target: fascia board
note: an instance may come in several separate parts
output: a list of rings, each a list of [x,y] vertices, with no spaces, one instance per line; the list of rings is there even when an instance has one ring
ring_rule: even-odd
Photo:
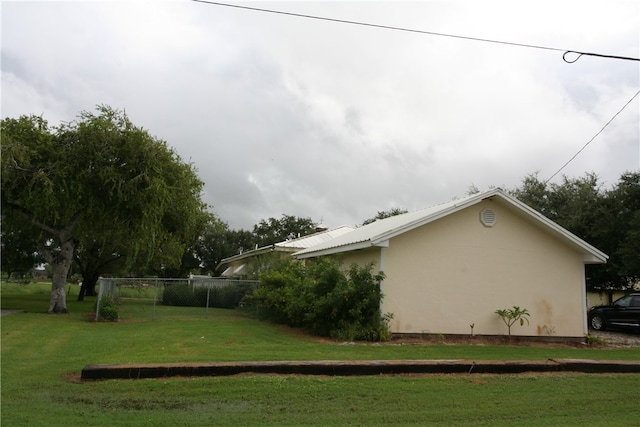
[[[584,264],[603,264],[607,262],[606,259],[607,261],[608,256],[605,255],[606,258],[597,257],[594,255],[590,254],[587,254],[583,255],[583,260]]]
[[[499,190],[496,189],[462,200],[458,203],[454,203],[450,206],[437,211],[427,217],[423,217],[411,222],[379,234],[364,241],[352,244],[310,252],[294,256],[300,259],[343,252],[375,246],[388,247],[389,243],[389,239],[423,225],[451,214],[467,207],[496,194]]]
[[[275,251],[282,252],[293,252],[293,248],[289,248],[265,246],[257,249],[247,251],[221,260],[216,269],[226,264],[236,261],[240,260]]]
[[[405,225],[396,229],[384,233],[371,240],[371,244],[374,246],[384,241],[423,225],[434,221],[476,204],[484,200],[490,199],[496,196],[503,202],[512,206],[522,211],[533,219],[541,223],[549,229],[585,251],[584,259],[585,263],[594,264],[606,263],[609,256],[544,216],[524,203],[510,196],[499,189],[495,189],[465,200],[460,203],[455,203],[451,206],[426,217]]]
[[[293,256],[300,259],[333,254],[376,246],[388,247],[389,239],[418,227],[434,221],[476,204],[484,200],[491,199],[497,196],[499,201],[518,210],[547,229],[559,235],[570,243],[585,251],[584,258],[585,263],[606,263],[608,256],[604,253],[557,224],[522,202],[510,196],[500,189],[494,189],[483,193],[479,193],[474,197],[464,199],[457,203],[453,202],[451,206],[435,212],[431,215],[419,219],[391,230],[389,230],[362,242],[315,251]]]
[[[221,260],[219,265],[223,265],[231,262],[241,260],[258,254],[262,251],[259,249],[255,250],[252,250],[244,252],[241,254],[237,254],[235,255]]]
[[[446,211],[442,211],[427,217],[420,219],[384,233],[377,236],[371,240],[371,246],[377,246],[386,241],[387,243],[389,239],[397,236],[416,228],[431,222],[448,215],[456,210],[451,210],[447,209]]]
[[[372,243],[371,246],[381,247],[388,248],[389,246],[389,240],[383,240],[385,241],[380,241],[375,244]]]
[[[346,245],[333,247],[320,250],[316,251],[299,254],[299,251],[291,255],[297,259],[304,259],[335,254],[345,252],[369,248],[373,246],[369,240],[361,242]]]

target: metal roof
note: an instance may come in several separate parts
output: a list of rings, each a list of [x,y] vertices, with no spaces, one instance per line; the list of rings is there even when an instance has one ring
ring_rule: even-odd
[[[222,259],[217,267],[218,268],[231,262],[243,259],[250,258],[263,253],[268,253],[274,250],[282,252],[294,252],[299,249],[304,249],[311,246],[317,245],[350,232],[354,230],[354,228],[345,225],[328,230],[326,230],[309,235],[277,243],[272,246],[266,246],[258,248],[252,250],[248,250],[236,255]]]
[[[345,234],[353,231],[355,229],[345,225],[331,229],[319,232],[310,235],[297,238],[274,244],[277,247],[281,247],[303,249],[323,243]]]
[[[528,206],[509,195],[500,189],[494,189],[420,210],[382,219],[356,229],[351,232],[296,252],[293,256],[299,259],[344,252],[378,246],[383,247],[388,245],[388,240],[398,235],[468,207],[479,203],[486,199],[491,199],[508,208],[513,212],[542,227],[552,234],[558,235],[581,252],[586,263],[605,263],[608,256]]]

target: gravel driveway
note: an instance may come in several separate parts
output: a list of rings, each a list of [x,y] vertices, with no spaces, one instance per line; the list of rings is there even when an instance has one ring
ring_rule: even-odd
[[[598,331],[590,330],[589,334],[602,340],[607,344],[614,346],[636,347],[640,347],[640,333],[636,332],[630,332]]]

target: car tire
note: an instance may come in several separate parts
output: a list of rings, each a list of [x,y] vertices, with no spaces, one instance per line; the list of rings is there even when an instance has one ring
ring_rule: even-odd
[[[590,326],[593,330],[600,331],[605,329],[605,322],[603,317],[599,314],[595,314],[591,316],[589,323]]]

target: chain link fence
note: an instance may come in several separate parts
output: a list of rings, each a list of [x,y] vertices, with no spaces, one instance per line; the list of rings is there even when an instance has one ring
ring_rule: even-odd
[[[201,276],[197,276],[186,279],[144,278],[100,278],[96,309],[96,321],[103,320],[152,320],[182,318],[209,318],[211,308],[236,308],[241,305],[244,297],[258,287],[259,282],[252,280],[238,280]]]

